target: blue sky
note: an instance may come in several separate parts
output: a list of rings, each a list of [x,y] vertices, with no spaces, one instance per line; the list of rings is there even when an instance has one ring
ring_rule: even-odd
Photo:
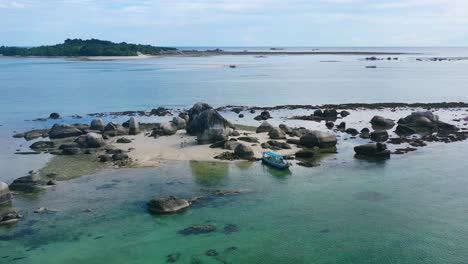
[[[39,0],[0,0],[0,45],[35,45],[60,43],[67,38],[96,38],[117,41],[173,46],[468,46],[468,0],[214,0]]]

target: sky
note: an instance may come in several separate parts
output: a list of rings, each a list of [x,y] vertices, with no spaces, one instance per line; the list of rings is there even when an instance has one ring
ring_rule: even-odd
[[[0,45],[17,46],[32,46],[61,43],[68,38],[96,38],[120,42],[137,43],[167,46],[208,46],[212,47],[243,46],[300,46],[315,47],[366,46],[468,46],[468,0],[60,0],[0,0]]]

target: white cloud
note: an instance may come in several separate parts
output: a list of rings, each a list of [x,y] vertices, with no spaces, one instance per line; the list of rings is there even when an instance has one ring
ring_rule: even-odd
[[[0,8],[7,9],[20,9],[30,7],[31,5],[29,2],[25,1],[18,1],[4,0],[0,0]]]

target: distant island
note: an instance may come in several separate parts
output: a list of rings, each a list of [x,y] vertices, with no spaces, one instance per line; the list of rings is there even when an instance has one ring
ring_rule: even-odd
[[[137,56],[141,54],[150,55],[159,55],[165,51],[176,51],[176,48],[166,47],[158,47],[149,45],[131,44],[123,42],[121,43],[117,43],[96,39],[85,40],[79,39],[67,39],[61,44],[52,45],[27,48],[21,47],[12,47],[0,46],[0,53],[4,56],[48,56],[67,57],[90,56]]]
[[[193,49],[191,50],[182,50],[172,47],[159,47],[150,45],[130,44],[125,42],[119,43],[95,39],[84,40],[80,39],[66,39],[63,44],[47,45],[36,47],[14,47],[0,46],[0,56],[17,57],[73,57],[82,60],[113,60],[143,58],[159,57],[164,56],[175,56],[196,57],[207,56],[230,55],[245,55],[256,56],[260,58],[271,55],[355,55],[372,56],[381,55],[385,56],[409,54],[408,53],[396,52],[362,51],[321,51],[317,49],[313,49],[300,51],[294,50],[286,50],[286,48],[271,48],[265,51],[260,51],[256,50],[252,51],[247,50],[239,51],[226,51],[218,48],[214,49],[200,50]],[[375,58],[375,60],[389,59],[387,56],[382,58]]]

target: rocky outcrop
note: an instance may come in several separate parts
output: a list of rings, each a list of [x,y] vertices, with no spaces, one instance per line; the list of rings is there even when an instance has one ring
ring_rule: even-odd
[[[213,143],[219,141],[219,138],[223,136],[228,136],[232,133],[233,128],[232,124],[223,117],[214,109],[209,105],[205,103],[196,103],[189,111],[189,122],[187,125],[187,133],[194,136],[197,136],[197,140],[199,144],[204,144]]]
[[[105,146],[106,144],[104,138],[99,134],[92,132],[90,132],[85,135],[79,137],[74,141],[82,148],[100,148]]]
[[[175,213],[180,211],[189,207],[190,205],[189,201],[185,199],[174,197],[176,196],[171,196],[167,197],[160,197],[152,199],[149,203],[148,206],[149,211],[153,213],[160,214]]]
[[[138,121],[135,117],[131,117],[128,122],[129,126],[129,135],[136,135],[140,133],[140,125]]]
[[[280,124],[279,127],[283,132],[287,134],[291,134],[293,131],[294,130],[290,127],[284,124]]]
[[[18,212],[10,208],[6,208],[4,209],[0,209],[0,226],[15,225],[22,217]]]
[[[336,135],[330,132],[314,131],[310,131],[310,132],[304,135],[300,138],[300,143],[304,146],[310,148],[316,147],[323,148],[335,147],[337,143],[337,140]]]
[[[107,136],[113,137],[118,136],[127,135],[128,133],[127,129],[123,126],[119,124],[113,122],[109,122],[111,123],[108,123],[104,129],[104,130],[103,134]]]
[[[172,123],[176,126],[178,130],[185,129],[187,125],[187,124],[186,120],[180,117],[174,117],[172,121]]]
[[[226,141],[224,145],[224,149],[230,150],[234,150],[240,143],[236,141],[227,140],[229,141]]]
[[[7,184],[3,182],[0,182],[0,206],[7,204],[11,202],[11,193]]]
[[[35,172],[31,171],[29,175],[15,179],[9,186],[9,189],[13,191],[30,192],[36,192],[44,189],[47,185],[46,181],[41,180],[40,175]]]
[[[360,145],[355,147],[354,150],[356,154],[356,157],[369,158],[387,159],[390,158],[391,153],[390,152],[387,148],[386,144],[378,143],[374,143],[376,144],[370,144]]]
[[[360,133],[355,129],[353,128],[347,128],[345,131],[345,133],[355,136]]]
[[[256,129],[256,133],[261,133],[268,132],[266,133],[270,132],[271,129],[273,129],[273,127],[269,122],[265,121]]]
[[[240,158],[243,159],[251,159],[254,157],[254,153],[251,147],[248,146],[240,143],[241,144],[237,145],[234,151],[234,154]]]
[[[49,115],[49,119],[60,119],[60,114],[55,112],[54,112]]]
[[[166,122],[162,123],[156,124],[154,128],[153,129],[151,136],[155,137],[164,136],[168,136],[173,135],[177,133],[177,127],[174,123],[170,122]]]
[[[120,138],[116,140],[116,143],[125,144],[131,143],[132,141],[130,139],[126,138]]]
[[[76,137],[81,135],[85,133],[84,132],[75,126],[63,124],[54,124],[50,131],[49,132],[49,136],[51,139],[55,139],[72,137]]]
[[[271,140],[267,141],[267,143],[270,147],[268,148],[273,149],[291,149],[291,146],[287,143],[274,140]]]
[[[271,139],[286,139],[286,135],[284,131],[279,128],[274,127],[274,128],[271,129],[268,134]]]
[[[392,128],[395,124],[393,120],[379,116],[375,116],[371,119],[370,123],[375,127],[377,127],[383,129],[388,129]]]
[[[52,141],[38,141],[34,143],[30,146],[31,149],[38,150],[49,149],[53,149],[55,147],[55,143]]]
[[[94,119],[91,121],[90,128],[92,130],[103,131],[105,127],[103,123],[102,119]]]
[[[389,136],[388,132],[384,130],[377,130],[370,133],[370,139],[377,142],[384,142],[388,140]]]
[[[163,116],[169,115],[171,114],[170,109],[167,109],[163,107],[159,107],[155,109],[153,109],[150,111],[150,115]]]
[[[445,133],[453,133],[459,130],[455,125],[449,124],[439,120],[438,116],[429,111],[424,112],[414,112],[410,115],[398,121],[399,126],[397,133],[405,135],[415,134],[412,132],[422,133],[422,134],[434,132]]]
[[[258,121],[265,120],[272,118],[269,112],[267,111],[262,111],[261,114],[253,118]]]
[[[251,143],[259,143],[259,139],[254,137],[248,136],[244,136],[242,137],[238,137],[237,140]]]

